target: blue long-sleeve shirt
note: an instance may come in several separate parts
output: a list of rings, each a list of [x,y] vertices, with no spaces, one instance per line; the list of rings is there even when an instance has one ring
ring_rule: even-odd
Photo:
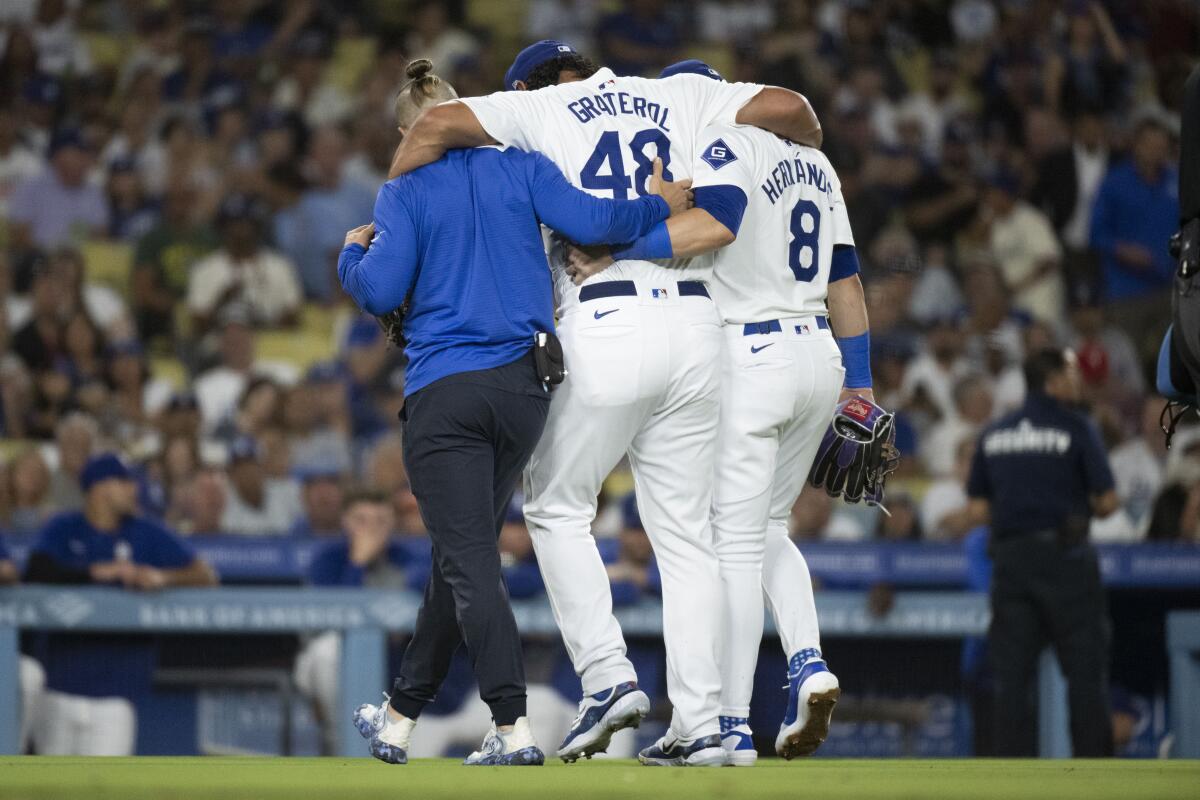
[[[1132,161],[1128,160],[1113,167],[1105,177],[1098,190],[1093,208],[1090,230],[1091,245],[1100,255],[1105,285],[1105,298],[1111,301],[1137,297],[1170,286],[1175,267],[1168,254],[1167,241],[1179,225],[1178,173],[1173,169],[1163,169],[1157,183],[1147,184],[1136,169]],[[1135,243],[1148,249],[1154,259],[1152,265],[1143,271],[1135,269],[1116,259],[1115,249],[1118,242]]]
[[[497,367],[518,360],[532,345],[535,332],[554,330],[552,285],[539,226],[541,222],[579,244],[631,242],[669,214],[667,203],[655,195],[624,201],[597,199],[570,185],[557,167],[543,155],[512,149],[480,148],[451,151],[438,161],[384,184],[379,193],[374,211],[375,237],[367,250],[353,243],[342,250],[338,265],[339,281],[365,311],[377,315],[389,313],[411,298],[403,329],[407,345],[406,396],[447,375]]]

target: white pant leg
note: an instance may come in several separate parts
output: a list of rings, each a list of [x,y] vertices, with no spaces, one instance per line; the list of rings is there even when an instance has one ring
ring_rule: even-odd
[[[815,342],[805,349],[810,360],[813,390],[811,400],[795,417],[781,436],[772,492],[763,575],[763,590],[788,658],[800,650],[810,648],[820,649],[819,630],[810,574],[805,559],[788,535],[788,521],[791,510],[805,483],[820,443],[832,419],[844,378],[840,355],[831,338],[827,347]]]
[[[38,753],[45,755],[125,756],[134,754],[136,738],[136,715],[132,703],[125,699],[116,697],[96,698],[77,696],[47,690],[42,699],[34,735]]]
[[[772,497],[771,476],[775,475],[779,436],[793,415],[797,395],[808,390],[795,360],[794,344],[781,332],[745,336],[741,325],[728,325],[723,332],[721,407],[712,519],[725,603],[722,640],[722,716],[748,717],[764,615],[762,580],[765,534]]]
[[[39,707],[45,688],[45,673],[39,662],[22,654],[19,658],[18,676],[22,702],[19,741],[18,742],[19,752],[25,752],[30,742],[34,722],[37,718]]]
[[[719,413],[718,366],[721,336],[714,307],[708,299],[685,297],[675,306],[664,306],[660,311],[669,343],[672,382],[668,392],[636,438],[630,451],[639,511],[654,550],[662,581],[664,642],[666,651],[667,689],[674,708],[672,730],[684,740],[719,733],[720,671],[718,658],[722,595],[709,518],[711,502],[717,417]]]
[[[340,683],[341,648],[341,632],[331,631],[320,634],[307,642],[297,655],[292,678],[300,694],[315,705],[323,739],[330,740],[335,729]]]
[[[594,694],[621,682],[637,680],[619,625],[613,615],[609,579],[591,531],[603,482],[621,459],[665,383],[665,372],[652,354],[657,347],[643,318],[647,315],[636,297],[613,297],[573,306],[559,325],[569,377],[554,393],[546,428],[525,472],[525,516],[553,612],[585,694]],[[607,312],[596,320],[595,312]]]

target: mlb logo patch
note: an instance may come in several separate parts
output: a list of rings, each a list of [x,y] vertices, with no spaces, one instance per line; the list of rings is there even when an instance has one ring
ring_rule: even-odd
[[[701,158],[711,167],[715,170],[718,170],[724,166],[737,160],[737,156],[733,152],[722,139],[718,139],[706,148]]]
[[[795,325],[795,333],[802,335],[807,335],[811,332],[809,325],[805,324]]]
[[[652,298],[657,299],[667,299],[669,295],[667,289],[655,288],[651,290],[651,294]]]

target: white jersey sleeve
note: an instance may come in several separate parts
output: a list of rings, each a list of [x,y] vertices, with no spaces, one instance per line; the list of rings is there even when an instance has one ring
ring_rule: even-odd
[[[847,209],[841,190],[840,178],[830,169],[830,177],[832,186],[830,197],[833,204],[831,215],[833,234],[833,241],[835,246],[855,246]]]
[[[698,142],[697,157],[693,167],[693,189],[723,185],[736,186],[748,197],[756,185],[757,168],[755,161],[758,151],[747,131],[756,129],[728,124],[711,124],[701,132]]]
[[[736,186],[745,193],[746,204],[735,242],[716,252],[710,290],[725,322],[734,324],[759,322],[826,313],[826,300],[835,246],[853,246],[853,238],[839,180],[827,158],[820,152],[748,126],[713,125],[700,133],[692,187]]]

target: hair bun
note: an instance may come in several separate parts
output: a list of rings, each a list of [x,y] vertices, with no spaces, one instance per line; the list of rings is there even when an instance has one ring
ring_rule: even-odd
[[[432,71],[433,65],[429,59],[417,59],[409,63],[406,69],[406,75],[411,79],[416,80],[421,78]]]

